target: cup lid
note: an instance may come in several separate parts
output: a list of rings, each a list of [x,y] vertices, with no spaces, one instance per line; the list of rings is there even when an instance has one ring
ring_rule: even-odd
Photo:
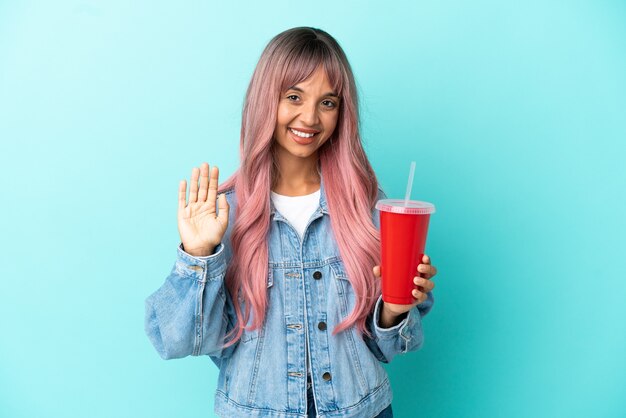
[[[406,207],[404,199],[384,199],[378,201],[374,207],[380,211],[404,214],[430,214],[435,212],[435,206],[430,203],[422,201],[409,200]]]

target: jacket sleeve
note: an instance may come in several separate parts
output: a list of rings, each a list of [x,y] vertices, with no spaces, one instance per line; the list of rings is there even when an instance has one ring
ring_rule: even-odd
[[[227,266],[224,244],[220,243],[212,255],[204,257],[194,257],[185,252],[180,243],[175,264],[162,286],[149,296],[145,302],[145,332],[158,353],[164,360],[191,356],[209,355],[218,359],[230,355],[235,345],[223,351],[222,346],[225,334],[233,328],[234,308],[224,284],[225,271]]]
[[[375,305],[374,312],[367,318],[367,325],[374,338],[371,339],[364,335],[365,342],[372,353],[382,362],[389,363],[396,354],[401,354],[417,350],[422,347],[423,341],[422,318],[429,312],[432,307],[434,300],[431,292],[428,292],[428,299],[422,303],[417,305],[409,311],[404,319],[398,324],[389,328],[381,328],[379,320],[383,302],[381,294]]]
[[[432,292],[428,292],[428,299],[422,303],[417,305],[408,312],[401,322],[390,328],[382,328],[380,325],[380,315],[383,305],[382,295],[380,295],[375,305],[372,313],[367,317],[366,326],[372,334],[373,338],[363,336],[366,343],[371,352],[376,356],[378,360],[385,363],[389,363],[396,354],[400,354],[418,350],[423,344],[422,318],[431,310],[434,302]],[[379,211],[374,208],[373,219],[375,227],[380,231],[379,215]],[[379,199],[386,199],[385,193],[379,188]]]

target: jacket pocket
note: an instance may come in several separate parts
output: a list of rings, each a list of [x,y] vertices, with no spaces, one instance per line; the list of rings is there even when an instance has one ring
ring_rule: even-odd
[[[354,293],[346,271],[342,262],[338,261],[330,264],[331,270],[333,275],[333,279],[332,281],[335,287],[340,307],[341,316],[345,318],[350,312],[354,303]]]

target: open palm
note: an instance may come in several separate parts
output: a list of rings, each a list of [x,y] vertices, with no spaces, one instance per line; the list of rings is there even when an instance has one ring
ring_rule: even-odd
[[[178,202],[178,227],[181,240],[185,251],[194,256],[204,256],[211,255],[215,247],[220,243],[228,225],[228,216],[229,206],[224,195],[221,195],[217,204],[219,215],[216,211],[216,206],[219,170],[217,166],[212,166],[209,179],[209,165],[205,161],[200,168],[194,167],[192,171],[189,196],[186,202],[186,180],[182,180],[179,185]]]

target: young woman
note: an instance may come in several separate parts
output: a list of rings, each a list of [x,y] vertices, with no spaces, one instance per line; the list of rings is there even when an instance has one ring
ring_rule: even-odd
[[[363,149],[358,128],[357,94],[353,74],[342,48],[328,33],[311,27],[292,28],[272,38],[260,58],[247,91],[242,120],[239,169],[218,188],[218,168],[205,163],[192,170],[189,196],[186,200],[186,180],[181,181],[178,193],[178,225],[181,241],[174,266],[164,284],[146,300],[146,333],[163,359],[208,355],[220,370],[214,410],[221,417],[392,417],[392,393],[388,377],[380,362],[390,362],[395,355],[419,349],[423,340],[421,318],[432,308],[432,278],[437,271],[425,255],[415,277],[414,303],[406,306],[382,302],[379,278],[380,235],[375,201],[385,197]]]

